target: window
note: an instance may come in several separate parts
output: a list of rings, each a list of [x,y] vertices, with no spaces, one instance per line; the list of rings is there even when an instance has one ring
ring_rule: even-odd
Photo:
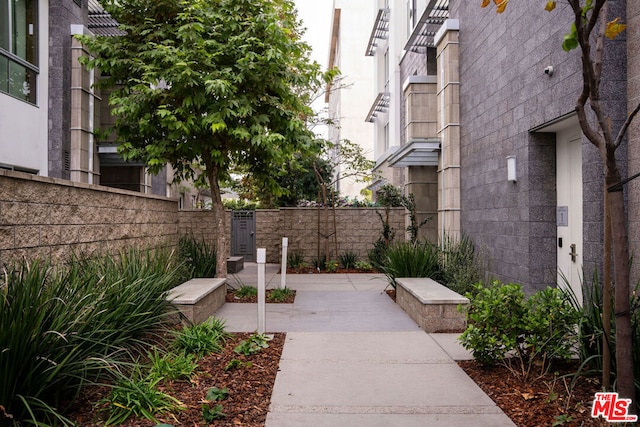
[[[36,103],[36,78],[39,71],[38,66],[37,32],[38,26],[37,0],[0,0],[0,91],[7,93],[15,97],[31,103]]]

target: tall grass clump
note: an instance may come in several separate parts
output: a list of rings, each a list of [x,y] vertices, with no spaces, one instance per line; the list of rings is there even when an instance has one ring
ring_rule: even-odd
[[[602,374],[603,368],[603,357],[605,344],[609,347],[610,355],[610,371],[615,389],[616,360],[615,356],[616,350],[615,316],[613,308],[615,307],[613,294],[611,297],[611,309],[610,319],[611,331],[606,344],[602,341],[605,334],[602,315],[604,294],[597,270],[596,269],[589,280],[585,278],[581,284],[583,297],[581,302],[579,301],[566,277],[561,276],[562,287],[571,299],[572,303],[580,313],[578,332],[580,342],[579,353],[583,371]],[[631,297],[632,349],[634,373],[634,379],[637,401],[640,396],[640,281],[636,286]],[[640,404],[636,404],[638,410],[640,410]]]
[[[439,280],[438,249],[428,242],[418,242],[414,244],[410,242],[400,242],[391,245],[387,251],[384,258],[384,262],[381,268],[383,272],[387,277],[391,285],[396,288],[396,278],[431,278],[435,280]]]
[[[0,401],[4,408],[4,417],[11,419],[14,424],[30,423],[35,425],[70,424],[57,409],[61,402],[76,395],[85,382],[96,381],[110,361],[122,360],[136,344],[142,344],[145,335],[165,325],[170,308],[165,298],[167,290],[176,284],[176,269],[170,254],[159,251],[131,251],[119,255],[96,258],[75,258],[65,266],[54,266],[47,261],[22,262],[6,267],[0,285]]]
[[[216,271],[216,251],[215,246],[207,242],[204,238],[198,239],[191,235],[187,236],[182,236],[179,241],[179,250],[180,258],[187,270],[187,274],[189,278],[198,278],[215,277]]]
[[[474,245],[470,238],[465,235],[458,239],[446,235],[442,240],[440,248],[439,265],[442,284],[462,295],[466,293],[475,291],[474,285],[480,282],[479,262]]]

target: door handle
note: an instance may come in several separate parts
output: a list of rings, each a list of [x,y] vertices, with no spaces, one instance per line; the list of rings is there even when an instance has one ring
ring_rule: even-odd
[[[571,244],[570,247],[571,251],[570,252],[571,261],[575,263],[577,259],[576,246],[576,244]]]

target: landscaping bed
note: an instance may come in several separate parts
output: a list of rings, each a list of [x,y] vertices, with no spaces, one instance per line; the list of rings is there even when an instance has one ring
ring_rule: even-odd
[[[579,369],[577,363],[569,363],[557,367],[550,373],[540,377],[531,376],[526,381],[509,371],[506,367],[499,365],[488,367],[482,365],[475,360],[457,362],[461,367],[515,424],[520,427],[557,426],[604,426],[608,424],[601,418],[595,419],[591,417],[591,407],[595,392],[600,391],[600,378],[580,375],[572,389],[569,387],[573,377],[560,378],[564,375],[571,375]]]
[[[167,382],[161,386],[160,390],[176,398],[185,405],[186,409],[177,413],[158,417],[158,421],[171,425],[194,426],[264,426],[274,383],[286,334],[280,333],[275,334],[268,347],[253,355],[247,356],[234,352],[234,348],[242,341],[250,337],[250,333],[237,333],[227,340],[223,351],[206,356],[199,360],[196,375],[189,380]],[[94,426],[105,425],[99,422],[100,407],[95,404],[110,393],[107,387],[95,387],[85,389],[78,400],[73,405],[74,411],[66,415],[82,426]],[[229,393],[227,398],[216,403],[222,405],[221,411],[226,416],[209,422],[204,420],[202,408],[208,391],[211,387],[227,388]],[[150,420],[135,417],[131,417],[119,425],[127,427],[152,427],[158,424]],[[225,367],[234,359],[238,360],[244,364],[250,363],[250,366],[243,366],[225,371]]]
[[[283,303],[292,304],[295,300],[296,291],[287,288],[284,292],[280,289],[268,289],[265,291],[267,303]],[[244,287],[237,290],[229,288],[227,289],[226,298],[226,303],[257,303],[257,288],[254,295],[253,291],[249,292],[242,292],[242,289],[248,287]]]

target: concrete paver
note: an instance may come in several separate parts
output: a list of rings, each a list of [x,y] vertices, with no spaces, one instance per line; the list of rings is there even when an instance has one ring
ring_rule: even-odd
[[[267,304],[267,331],[288,333],[285,343],[266,421],[266,427],[319,426],[514,426],[512,422],[454,361],[472,358],[456,341],[458,334],[426,334],[383,291],[388,282],[381,275],[335,274],[288,275],[287,286],[297,291],[295,304]],[[215,315],[226,320],[227,330],[234,332],[253,332],[257,325],[257,304],[225,304]],[[257,277],[251,264],[245,264],[245,271],[235,276],[245,284],[257,285]],[[272,266],[266,276],[270,287],[281,286],[278,270]]]

